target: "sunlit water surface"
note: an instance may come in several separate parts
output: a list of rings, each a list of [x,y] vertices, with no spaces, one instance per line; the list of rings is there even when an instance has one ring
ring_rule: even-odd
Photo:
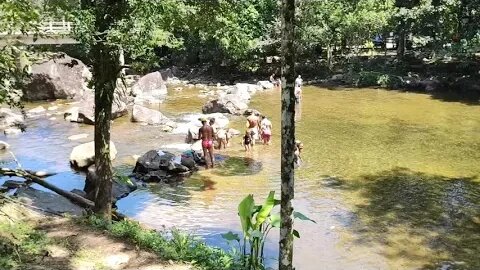
[[[297,106],[297,136],[305,145],[303,166],[296,171],[295,198],[294,203],[295,209],[314,219],[316,223],[296,221],[295,226],[302,236],[295,240],[294,261],[298,269],[480,269],[480,189],[478,177],[480,173],[480,107],[431,99],[426,95],[377,90],[330,90],[312,87],[306,87],[303,102]],[[280,191],[280,96],[278,91],[256,95],[250,105],[271,117],[274,127],[273,144],[269,146],[256,145],[252,154],[245,154],[237,137],[231,147],[222,153],[230,158],[214,170],[200,172],[178,186],[153,185],[138,190],[118,202],[119,209],[129,216],[155,228],[175,227],[190,231],[204,238],[208,243],[229,248],[220,235],[229,231],[238,231],[240,227],[237,215],[237,205],[247,194],[254,194],[257,201],[261,202],[270,190]],[[47,170],[60,173],[48,180],[64,189],[83,188],[84,176],[71,170],[68,163],[69,152],[76,145],[93,139],[93,127],[64,122],[59,114],[56,120],[49,120],[50,115],[28,120],[29,127],[26,133],[15,137],[1,138],[12,145],[12,150],[25,168]],[[114,163],[116,169],[129,173],[134,165],[132,155],[143,153],[169,143],[182,142],[183,136],[162,133],[158,128],[131,123],[126,118],[114,121],[112,135],[119,153]],[[197,89],[174,93],[158,108],[176,119],[189,112],[199,112],[204,99],[198,97]],[[267,249],[269,266],[276,266],[278,231],[272,231]],[[78,141],[68,141],[67,136],[87,132],[91,137]],[[232,126],[242,131],[244,125],[244,118],[234,116]],[[12,165],[10,155],[4,154],[1,158]]]

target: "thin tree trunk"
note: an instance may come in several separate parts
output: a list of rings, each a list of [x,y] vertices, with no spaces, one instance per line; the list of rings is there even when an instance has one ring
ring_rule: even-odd
[[[406,26],[405,22],[401,22],[400,28],[398,45],[397,50],[397,58],[401,58],[405,55],[406,41]]]
[[[97,0],[95,3],[96,16],[95,27],[97,40],[92,49],[93,67],[93,77],[95,88],[95,129],[94,133],[95,149],[95,158],[96,174],[98,178],[98,192],[95,201],[94,211],[106,219],[111,220],[112,188],[112,179],[113,175],[110,157],[110,125],[113,96],[116,85],[117,77],[120,70],[118,48],[110,44],[107,44],[105,39],[109,29],[121,15],[123,11],[123,1],[111,0]]]
[[[283,0],[282,11],[282,23],[283,21],[282,34],[282,111],[281,156],[281,222],[280,235],[279,270],[289,270],[293,269],[293,239],[292,230],[293,224],[292,215],[293,209],[291,201],[294,197],[294,158],[295,136],[295,98],[294,91],[295,69],[294,23],[295,17],[295,0]]]

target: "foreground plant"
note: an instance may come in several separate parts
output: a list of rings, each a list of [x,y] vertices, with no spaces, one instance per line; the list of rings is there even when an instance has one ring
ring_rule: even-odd
[[[99,229],[106,230],[116,237],[128,239],[140,247],[151,250],[158,254],[162,259],[191,263],[201,269],[232,269],[242,269],[241,265],[236,264],[232,255],[220,249],[209,246],[199,239],[189,234],[176,229],[164,232],[159,232],[142,228],[138,222],[126,220],[111,223],[103,219],[91,215],[86,221],[89,225]]]
[[[281,219],[279,214],[271,214],[274,207],[280,204],[280,201],[274,198],[275,191],[270,191],[270,192],[265,201],[262,205],[256,205],[252,194],[245,197],[240,203],[238,207],[238,213],[242,225],[243,241],[238,234],[231,232],[222,235],[223,238],[230,242],[235,240],[238,244],[239,251],[243,265],[247,269],[251,269],[255,270],[260,269],[265,269],[264,262],[264,248],[267,237],[271,229],[280,227]],[[293,218],[315,222],[299,212],[293,212]],[[292,235],[298,238],[300,237],[299,231],[293,230]]]

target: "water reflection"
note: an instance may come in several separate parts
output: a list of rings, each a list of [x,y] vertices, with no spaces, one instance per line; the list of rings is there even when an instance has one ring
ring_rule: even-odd
[[[352,228],[358,236],[355,240],[358,244],[370,246],[375,243],[385,246],[383,255],[389,259],[391,265],[400,266],[405,269],[438,269],[447,264],[451,267],[446,269],[480,269],[480,257],[472,255],[480,253],[480,190],[480,185],[475,177],[448,178],[443,176],[411,171],[405,168],[397,168],[390,170],[367,175],[356,181],[326,180],[336,185],[329,185],[348,189],[358,193],[359,198],[356,202],[354,213],[358,216],[358,221]]]

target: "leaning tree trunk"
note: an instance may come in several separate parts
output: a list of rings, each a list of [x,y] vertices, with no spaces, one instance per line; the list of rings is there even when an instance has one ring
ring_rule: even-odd
[[[281,140],[281,217],[280,240],[279,270],[289,270],[293,269],[293,238],[292,231],[293,223],[292,216],[293,208],[291,202],[294,196],[294,158],[295,136],[295,96],[294,91],[295,69],[294,23],[295,15],[295,0],[283,0],[282,5],[282,20],[283,24],[282,31],[282,111],[281,130],[282,128]]]
[[[95,149],[95,158],[96,174],[98,178],[98,191],[95,200],[95,204],[94,211],[98,214],[109,220],[111,219],[112,189],[112,180],[113,176],[112,167],[110,156],[110,129],[111,113],[113,97],[116,86],[117,76],[120,70],[118,48],[106,42],[106,35],[112,26],[121,15],[123,11],[123,1],[113,0],[97,0],[95,3],[96,22],[95,20],[96,41],[92,49],[93,69],[93,77],[95,89],[95,129],[94,133]]]

